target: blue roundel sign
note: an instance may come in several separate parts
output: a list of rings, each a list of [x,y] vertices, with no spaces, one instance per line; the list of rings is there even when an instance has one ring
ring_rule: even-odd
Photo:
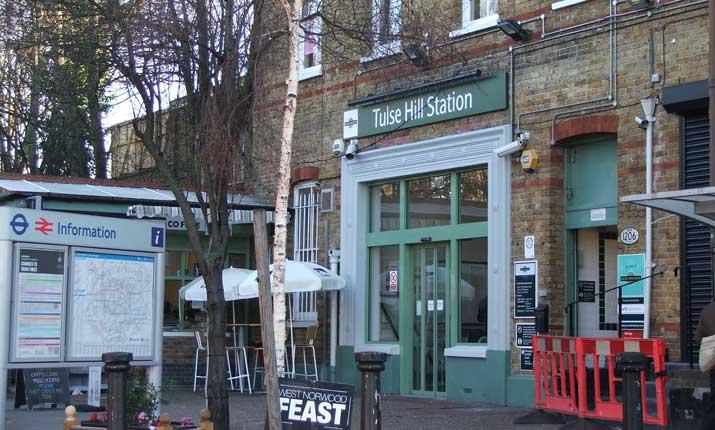
[[[15,234],[19,235],[23,235],[26,231],[29,226],[26,217],[22,214],[16,214],[11,220],[10,224]]]

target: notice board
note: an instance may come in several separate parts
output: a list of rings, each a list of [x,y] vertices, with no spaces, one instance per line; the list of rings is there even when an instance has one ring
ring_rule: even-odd
[[[155,258],[153,254],[84,249],[72,249],[72,263],[71,267],[72,279],[69,294],[68,352],[67,359],[71,361],[100,361],[102,353],[113,351],[131,352],[136,360],[153,359],[154,329],[156,302]]]
[[[67,247],[47,245],[26,245],[15,246],[15,270],[16,275],[13,302],[13,325],[11,335],[11,361],[37,362],[60,361],[62,354],[64,298],[65,294],[67,265]]]
[[[514,318],[534,318],[536,306],[538,305],[537,283],[538,273],[536,261],[514,262]]]

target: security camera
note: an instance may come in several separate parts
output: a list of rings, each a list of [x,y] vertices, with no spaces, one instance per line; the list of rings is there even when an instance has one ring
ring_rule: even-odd
[[[638,116],[635,117],[635,122],[637,123],[638,127],[642,129],[646,129],[648,125],[648,120]]]
[[[334,156],[339,157],[343,155],[345,151],[345,143],[343,139],[337,139],[333,142],[332,147],[332,149]]]
[[[522,140],[518,139],[508,144],[503,145],[493,150],[495,154],[500,157],[504,157],[510,155],[523,149],[526,143]]]
[[[352,139],[349,144],[346,150],[345,151],[345,159],[350,160],[354,159],[358,151],[358,149],[357,144],[355,139]]]

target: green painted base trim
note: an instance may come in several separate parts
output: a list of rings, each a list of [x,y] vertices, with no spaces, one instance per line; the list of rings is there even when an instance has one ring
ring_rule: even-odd
[[[477,401],[501,405],[505,405],[507,401],[506,381],[511,372],[511,351],[498,351],[488,350],[486,358],[472,358],[446,357],[447,389],[447,398],[451,400],[464,401]]]
[[[534,378],[530,375],[512,375],[507,378],[507,405],[512,407],[533,408],[535,404],[534,389]]]
[[[352,385],[358,388],[360,383],[360,375],[357,369],[354,354],[354,347],[350,346],[338,346],[337,351],[335,377],[335,382]],[[400,357],[395,355],[389,355],[385,365],[385,369],[381,374],[381,393],[388,394],[400,395]]]

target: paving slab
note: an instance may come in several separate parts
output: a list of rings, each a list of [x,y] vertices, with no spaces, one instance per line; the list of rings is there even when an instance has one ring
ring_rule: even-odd
[[[383,396],[383,430],[419,430],[424,429],[447,430],[469,429],[500,430],[557,430],[559,425],[513,425],[513,420],[529,412],[529,410],[505,407],[479,403],[469,403],[427,398],[393,396]],[[6,430],[61,430],[64,418],[64,408],[38,408],[31,410],[24,408],[18,409],[8,408],[6,418]],[[265,411],[265,395],[261,394],[254,395],[230,393],[231,430],[263,430]],[[175,419],[190,415],[197,421],[199,411],[206,406],[202,392],[182,391],[164,392],[164,399],[167,403],[161,409]],[[359,429],[359,398],[354,404],[352,429]],[[79,419],[87,419],[91,413],[78,413]],[[7,403],[11,408],[13,404],[10,399]]]

